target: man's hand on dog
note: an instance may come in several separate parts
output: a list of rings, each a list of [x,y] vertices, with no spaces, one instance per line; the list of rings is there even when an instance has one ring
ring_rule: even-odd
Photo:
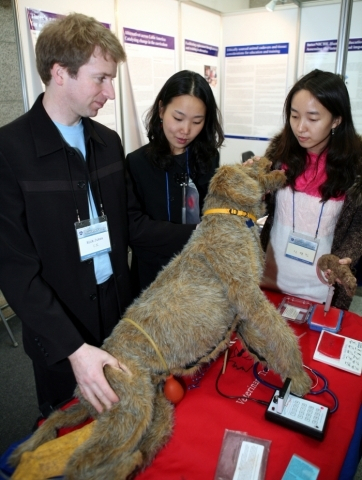
[[[104,408],[110,409],[114,403],[118,402],[119,398],[110,386],[104,375],[103,369],[105,365],[124,370],[126,373],[131,374],[127,367],[119,363],[117,359],[104,350],[98,348],[85,343],[68,357],[70,361],[76,379],[81,392],[85,399],[96,409],[98,413],[102,412]]]

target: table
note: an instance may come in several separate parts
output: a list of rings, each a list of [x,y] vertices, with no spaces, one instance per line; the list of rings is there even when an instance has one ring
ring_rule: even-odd
[[[362,436],[362,384],[361,377],[348,373],[312,359],[320,333],[312,330],[306,324],[298,325],[291,323],[292,327],[299,338],[304,364],[317,370],[328,379],[329,387],[339,398],[339,409],[328,418],[325,438],[320,441],[266,420],[264,416],[267,407],[242,398],[228,399],[216,392],[215,383],[224,362],[223,355],[209,366],[199,380],[193,378],[192,383],[199,387],[188,390],[186,396],[175,408],[175,425],[171,440],[159,453],[150,466],[137,476],[137,480],[214,480],[215,473],[225,430],[240,431],[271,442],[265,480],[280,480],[293,454],[297,454],[320,468],[319,480],[352,480],[358,463],[359,448]],[[252,373],[254,360],[244,351],[242,344],[238,341],[230,352],[225,374],[220,376],[219,389],[225,394],[232,396],[249,396],[270,402],[274,391],[257,381]],[[339,334],[362,341],[362,317],[346,311]],[[307,395],[310,400],[331,407],[332,403],[330,396],[326,394],[315,396]],[[283,300],[283,295],[266,291],[267,298],[277,306]],[[281,378],[269,371],[266,379],[271,383],[281,386]],[[67,429],[61,429],[60,435],[65,434]]]
[[[353,476],[348,476],[343,465],[355,430],[362,401],[362,382],[360,377],[313,360],[313,355],[320,333],[310,330],[306,324],[298,325],[293,324],[296,335],[301,336],[300,341],[304,363],[325,375],[328,380],[330,389],[336,394],[339,400],[339,409],[329,417],[324,441],[320,441],[268,421],[264,419],[266,407],[248,400],[231,400],[223,397],[216,392],[215,380],[223,364],[223,355],[210,366],[200,381],[199,387],[189,390],[184,399],[175,407],[175,424],[173,436],[168,444],[162,449],[153,462],[146,470],[137,476],[137,480],[213,480],[224,435],[225,429],[245,432],[255,437],[271,440],[271,444],[265,480],[280,480],[293,454],[297,454],[320,468],[319,480],[344,480]],[[225,374],[220,379],[219,385],[223,392],[229,395],[241,395],[247,392],[254,397],[270,401],[273,391],[256,381],[252,372],[253,362],[244,355],[229,360]],[[362,317],[346,311],[339,334],[362,340]],[[316,396],[306,396],[311,400],[331,407],[332,403],[328,395],[324,394]],[[277,306],[284,296],[273,292],[265,292],[270,301]],[[361,433],[360,427],[355,443],[360,441]],[[359,418],[361,424],[362,414]]]

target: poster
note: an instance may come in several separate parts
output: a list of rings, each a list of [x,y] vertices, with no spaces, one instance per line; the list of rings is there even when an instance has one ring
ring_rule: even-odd
[[[126,68],[128,68],[134,103],[136,111],[139,130],[142,132],[142,145],[148,142],[144,126],[144,122],[146,114],[154,102],[157,95],[167,79],[176,72],[175,41],[175,37],[129,28],[124,28],[124,43],[127,56]]]
[[[352,114],[355,127],[358,133],[362,134],[362,38],[353,38],[349,40],[347,63],[346,68],[346,85],[348,89],[352,108]],[[317,68],[326,71],[335,72],[337,40],[328,40],[310,41],[305,43],[303,65],[303,75]]]
[[[289,43],[277,43],[275,44],[268,44],[233,46],[226,47],[225,56],[224,103],[224,128],[226,137],[243,139],[267,140],[280,130],[283,124],[282,119],[282,113],[286,92],[287,84]]]
[[[47,12],[31,8],[27,8],[26,10],[31,39],[34,51],[34,63],[35,61],[35,45],[40,32],[45,25],[50,22],[66,16],[60,14]],[[95,120],[113,130],[117,130],[116,123],[115,100],[107,100],[103,108],[99,110]],[[110,24],[102,23],[106,28],[110,29]],[[42,81],[41,83],[43,91],[45,91],[45,86]]]
[[[219,99],[219,84],[218,77],[219,73],[218,68],[218,58],[219,48],[216,46],[202,43],[187,39],[184,40],[184,63],[185,69],[197,72],[204,77],[212,88],[215,98]]]

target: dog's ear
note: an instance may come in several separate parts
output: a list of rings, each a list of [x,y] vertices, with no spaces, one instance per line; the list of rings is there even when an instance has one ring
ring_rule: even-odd
[[[249,170],[248,172],[251,177],[258,181],[262,188],[264,193],[267,192],[276,190],[284,186],[286,182],[285,172],[277,170],[271,172],[270,170],[272,163],[267,157],[262,157],[258,160],[256,160],[251,164],[244,166]]]
[[[267,192],[274,191],[284,186],[286,182],[286,177],[284,171],[280,170],[275,170],[267,174],[260,177],[260,183],[263,187],[264,192]]]
[[[254,205],[260,201],[262,192],[261,188],[256,179],[253,179],[248,173],[248,167],[240,164],[236,164],[234,165],[224,165],[219,168],[210,182],[208,192],[214,195],[225,198],[230,199],[241,208],[242,205]]]

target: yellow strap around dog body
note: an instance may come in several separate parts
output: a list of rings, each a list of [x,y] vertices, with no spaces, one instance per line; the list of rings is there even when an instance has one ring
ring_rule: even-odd
[[[144,334],[144,335],[149,341],[153,347],[156,353],[164,367],[166,372],[169,374],[169,370],[167,365],[159,349],[153,340],[150,336],[141,326],[131,319],[125,317],[121,319],[130,323],[140,331]]]
[[[227,214],[246,217],[256,223],[257,219],[255,216],[249,213],[242,210],[239,210],[231,208],[230,209],[224,208],[213,208],[215,209],[210,209],[205,211],[203,215],[216,214]]]

